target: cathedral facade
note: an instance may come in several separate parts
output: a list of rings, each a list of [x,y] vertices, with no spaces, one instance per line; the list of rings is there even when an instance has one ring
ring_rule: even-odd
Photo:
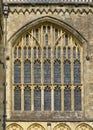
[[[93,130],[93,4],[92,0],[3,0],[3,15],[4,31],[3,40],[5,49],[4,53],[5,61],[5,80],[6,102],[5,106],[6,110],[6,130]]]

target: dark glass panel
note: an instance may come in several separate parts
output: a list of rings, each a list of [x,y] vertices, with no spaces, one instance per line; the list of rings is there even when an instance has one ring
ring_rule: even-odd
[[[59,46],[58,48],[58,58],[60,58],[61,54],[61,50]]]
[[[46,33],[46,26],[43,26],[43,33]]]
[[[56,84],[61,83],[61,67],[60,62],[56,61],[54,64],[54,83]]]
[[[15,61],[14,64],[14,83],[21,83],[21,63],[19,61]]]
[[[27,111],[27,110],[31,110],[31,89],[28,87],[27,86],[24,90],[24,110]]]
[[[14,51],[14,58],[18,57],[17,56],[17,48],[15,48]]]
[[[65,45],[68,45],[68,35],[66,33],[65,38]]]
[[[51,58],[51,48],[49,46],[48,51],[48,58]]]
[[[27,52],[27,48],[25,46],[24,51],[24,58],[26,58]]]
[[[64,90],[64,111],[70,111],[71,109],[71,92],[70,88],[66,87]]]
[[[37,54],[37,52],[36,47],[32,48],[34,49],[34,58],[36,58]]]
[[[51,110],[51,89],[47,88],[45,88],[44,91],[44,110],[47,111]]]
[[[63,48],[63,58],[66,59],[66,48]]]
[[[43,51],[43,58],[46,58],[46,48],[44,46]]]
[[[50,26],[48,26],[48,34],[50,34]]]
[[[76,59],[76,47],[74,47],[73,50],[73,58]]]
[[[70,55],[71,51],[70,53],[70,48],[68,48],[68,58],[70,61],[70,57],[71,53]]]
[[[38,29],[36,29],[36,38],[38,41]]]
[[[44,63],[44,83],[47,84],[51,83],[51,66],[50,62],[46,61]]]
[[[55,39],[59,38],[58,37],[58,29],[55,29]]]
[[[34,91],[34,110],[36,111],[40,111],[41,109],[41,92],[40,88],[35,88]]]
[[[37,60],[34,64],[34,83],[41,83],[41,63],[38,61]]]
[[[80,111],[82,107],[81,106],[81,89],[77,87],[74,89],[74,107],[75,111]]]
[[[31,63],[29,61],[25,61],[24,64],[24,83],[31,83]]]
[[[21,89],[18,87],[17,86],[14,90],[14,110],[21,110]]]
[[[66,84],[70,84],[71,82],[71,68],[69,60],[68,62],[67,60],[64,64],[64,83]]]
[[[48,35],[46,35],[45,38],[45,44],[48,45]]]
[[[28,51],[28,58],[31,58],[31,48],[29,46]]]
[[[56,48],[54,48],[54,57],[56,60]]]
[[[18,51],[18,58],[21,58],[21,48],[19,46]]]
[[[80,59],[80,49],[78,47],[77,51],[78,59]]]
[[[29,43],[29,36],[30,35],[26,34],[26,45],[30,44]]]
[[[54,93],[54,110],[56,111],[60,111],[61,109],[61,89],[59,88],[55,88]]]
[[[76,61],[74,63],[74,84],[80,84],[81,82],[81,67],[80,62]]]
[[[39,47],[38,49],[38,58],[42,57],[41,56],[41,51]]]

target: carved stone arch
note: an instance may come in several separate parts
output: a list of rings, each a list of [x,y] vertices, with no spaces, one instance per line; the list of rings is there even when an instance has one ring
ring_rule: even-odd
[[[37,123],[35,123],[31,125],[26,129],[29,130],[45,130],[45,128],[41,125]]]
[[[93,128],[89,125],[85,123],[81,123],[83,124],[79,124],[76,128],[75,130],[93,130]]]
[[[8,125],[6,129],[7,130],[23,130],[23,128],[19,125],[15,123],[11,123],[13,124]]]
[[[61,123],[57,125],[56,125],[53,130],[71,130],[71,129],[67,124]]]
[[[46,22],[49,22],[62,27],[66,30],[72,34],[79,40],[83,43],[87,43],[87,40],[81,35],[83,34],[79,34],[81,33],[77,31],[79,30],[77,30],[73,27],[67,23],[60,19],[52,16],[50,16],[46,15],[48,16],[43,16],[35,19],[31,21],[29,21],[31,22],[27,24],[22,27],[9,38],[8,42],[12,43],[16,42],[14,41],[18,39],[16,38],[18,38],[23,34],[27,32],[28,32],[29,28],[32,28],[39,24]]]

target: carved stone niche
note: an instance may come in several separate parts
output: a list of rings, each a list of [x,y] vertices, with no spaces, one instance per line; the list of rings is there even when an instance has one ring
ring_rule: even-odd
[[[75,130],[93,130],[93,128],[87,124],[83,123],[83,124],[78,125]]]
[[[12,123],[14,124],[9,124],[11,125],[7,126],[6,130],[23,130],[23,128],[17,124],[16,123]]]
[[[39,124],[35,123],[36,124],[31,124],[33,125],[29,126],[27,130],[45,130],[44,127]]]
[[[57,124],[59,125],[55,126],[53,130],[71,130],[70,127],[65,124],[61,123],[62,124]]]

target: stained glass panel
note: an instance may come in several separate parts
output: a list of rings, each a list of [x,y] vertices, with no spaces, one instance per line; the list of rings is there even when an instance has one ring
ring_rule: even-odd
[[[76,111],[80,111],[81,109],[81,89],[77,87],[74,89],[74,108]]]
[[[21,110],[21,89],[18,87],[17,86],[14,90],[14,110]]]
[[[38,49],[38,58],[42,57],[41,56],[41,51],[39,47]]]
[[[74,47],[73,50],[73,58],[76,59],[76,47]]]
[[[38,61],[37,60],[34,64],[34,83],[41,83],[41,63]]]
[[[51,89],[47,88],[45,88],[44,91],[44,110],[47,111],[51,110]]]
[[[64,110],[66,111],[70,111],[71,109],[71,92],[70,88],[66,87],[64,90]]]
[[[45,38],[45,43],[47,47],[48,44],[48,35],[46,35]]]
[[[49,46],[48,51],[48,58],[51,58],[51,48]]]
[[[54,57],[56,60],[56,48],[54,48]]]
[[[27,110],[31,110],[31,89],[28,87],[27,86],[24,90],[24,110],[27,111]]]
[[[44,46],[43,51],[43,58],[46,58],[46,48]]]
[[[29,36],[30,35],[26,34],[26,45],[30,44],[29,43]]]
[[[63,48],[63,58],[66,59],[66,48]]]
[[[30,61],[25,61],[24,64],[24,83],[31,83],[31,65]]]
[[[71,56],[70,52],[70,48],[68,48],[68,58],[70,61],[70,54]]]
[[[19,62],[18,60],[14,62],[14,83],[21,83],[21,65],[20,60]]]
[[[59,59],[61,55],[61,51],[59,46],[58,48],[58,57]]]
[[[34,57],[35,59],[37,55],[37,51],[35,46],[33,52],[34,50]]]
[[[34,91],[34,110],[36,111],[40,111],[41,109],[41,92],[40,88],[35,88]]]
[[[38,29],[36,29],[36,38],[38,41]]]
[[[19,46],[18,51],[18,58],[21,58],[21,48]]]
[[[58,37],[58,29],[55,29],[55,39],[59,38]]]
[[[55,88],[54,93],[54,110],[56,111],[60,111],[61,109],[61,95],[62,97],[61,93],[61,89],[59,88]]]
[[[65,45],[68,45],[68,35],[66,33],[65,38]]]
[[[31,58],[31,48],[29,46],[28,51],[28,58]]]
[[[24,58],[26,58],[27,50],[26,46],[24,49]]]

